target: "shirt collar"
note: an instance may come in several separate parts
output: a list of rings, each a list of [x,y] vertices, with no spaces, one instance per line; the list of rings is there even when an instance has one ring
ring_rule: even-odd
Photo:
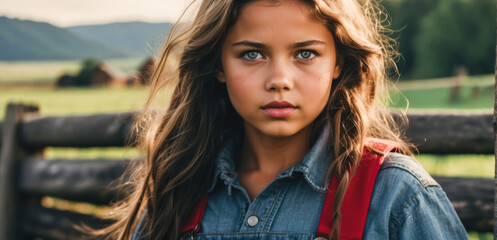
[[[326,178],[327,169],[331,161],[332,152],[328,134],[329,130],[329,124],[323,128],[323,130],[319,137],[309,151],[305,155],[303,159],[295,165],[280,173],[278,177],[283,175],[288,176],[298,172],[302,173],[303,177],[310,186],[315,190],[323,193],[327,192],[328,185],[330,177]],[[241,148],[243,136],[242,132],[239,132],[229,139],[221,150],[216,160],[216,167],[214,176],[208,189],[209,193],[213,191],[219,179],[223,180],[227,186],[231,185],[237,176],[235,168],[235,155]]]

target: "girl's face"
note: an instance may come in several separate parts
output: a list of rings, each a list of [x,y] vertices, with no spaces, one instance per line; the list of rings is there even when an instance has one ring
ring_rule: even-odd
[[[218,74],[219,81],[226,83],[231,103],[244,120],[245,131],[253,131],[271,137],[289,137],[307,128],[310,124],[323,110],[328,100],[333,79],[337,78],[340,73],[340,68],[337,64],[336,52],[333,37],[326,27],[311,18],[309,7],[296,1],[281,1],[278,5],[265,1],[256,1],[245,6],[241,12],[235,25],[230,29],[222,46],[222,63],[223,71]]]

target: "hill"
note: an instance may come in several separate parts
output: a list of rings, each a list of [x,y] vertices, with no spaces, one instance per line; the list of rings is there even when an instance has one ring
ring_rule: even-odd
[[[172,25],[171,23],[156,23],[134,22],[122,22],[120,23],[114,23],[99,25],[89,25],[68,27],[66,29],[81,37],[111,46],[114,46],[126,52],[135,56],[147,56],[154,55],[156,52],[162,45]]]
[[[81,59],[90,57],[103,58],[116,58],[129,57],[130,54],[94,41],[84,39],[69,31],[46,23],[26,20],[12,19],[4,17],[0,17],[0,52],[0,60],[52,60]]]

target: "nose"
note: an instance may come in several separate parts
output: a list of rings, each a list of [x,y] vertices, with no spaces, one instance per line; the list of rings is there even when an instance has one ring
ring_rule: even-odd
[[[269,63],[269,73],[266,82],[266,91],[273,91],[277,92],[284,91],[290,91],[293,87],[293,81],[290,67],[290,63],[283,60],[276,60]]]

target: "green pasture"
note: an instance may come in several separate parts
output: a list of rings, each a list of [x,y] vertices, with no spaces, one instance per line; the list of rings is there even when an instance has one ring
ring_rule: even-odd
[[[136,110],[143,106],[147,95],[147,89],[143,88],[128,88],[118,89],[96,88],[80,88],[58,89],[35,88],[5,89],[0,89],[0,118],[4,118],[5,108],[8,102],[18,102],[35,104],[39,106],[41,115],[45,116],[64,115],[76,115],[100,113],[112,113]]]
[[[30,83],[38,83],[43,82],[45,83],[54,82],[61,76],[65,74],[70,74],[74,75],[81,69],[81,61],[18,61],[12,62],[0,61],[0,83],[11,83],[15,82]],[[124,72],[130,72],[138,69],[145,59],[141,58],[127,58],[123,59],[110,59],[105,61]]]
[[[7,102],[17,102],[34,103],[40,106],[42,115],[71,115],[96,113],[129,111],[141,108],[149,91],[145,88],[123,88],[119,89],[99,88],[64,88],[60,89],[52,88],[3,88],[0,83],[0,118],[3,118]],[[396,108],[414,110],[444,111],[449,110],[483,110],[492,111],[494,99],[494,75],[485,75],[468,78],[461,88],[458,100],[453,102],[449,101],[452,87],[437,83],[437,81],[427,80],[410,81],[406,83],[399,83],[396,90],[391,91],[392,102],[389,106]],[[127,64],[131,66],[132,60],[115,60],[123,67]],[[1,68],[6,66],[0,63],[0,74],[2,74]],[[477,87],[477,94],[474,93]]]
[[[442,155],[420,154],[415,156],[415,157],[431,175],[447,176],[470,177],[479,177],[494,178],[495,159],[493,155],[463,154],[464,155]]]
[[[448,110],[489,110],[493,109],[494,97],[494,89],[495,79],[494,75],[482,75],[470,77],[461,82],[458,96],[455,100],[451,101],[451,95],[454,90],[450,79],[419,80],[415,81],[402,82],[398,84],[396,89],[392,90],[390,95],[392,99],[390,106],[393,108],[416,110],[420,110],[424,109],[445,111]]]

